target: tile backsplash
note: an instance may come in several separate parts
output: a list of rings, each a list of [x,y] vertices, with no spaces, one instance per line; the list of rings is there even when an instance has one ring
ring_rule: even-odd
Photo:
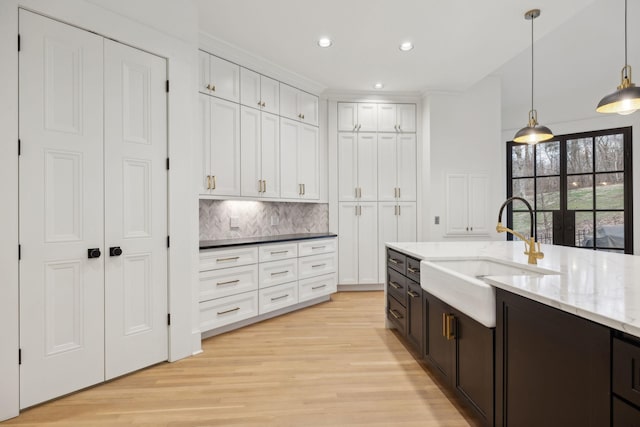
[[[307,233],[328,232],[328,204],[283,202],[199,200],[199,206],[200,240],[212,240],[258,236],[266,236],[299,233]],[[271,225],[273,220],[278,225]]]

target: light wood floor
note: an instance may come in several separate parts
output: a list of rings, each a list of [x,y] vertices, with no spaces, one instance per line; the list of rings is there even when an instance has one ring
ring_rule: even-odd
[[[392,331],[384,329],[383,292],[335,293],[332,301],[205,340],[202,354],[173,363],[164,363],[87,390],[26,410],[18,417],[1,425],[92,426],[344,426],[463,426],[476,425],[472,415],[458,400],[439,386],[433,375],[414,359]]]

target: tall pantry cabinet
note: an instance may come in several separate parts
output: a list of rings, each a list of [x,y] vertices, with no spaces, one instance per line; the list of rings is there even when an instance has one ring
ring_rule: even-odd
[[[417,185],[416,142],[416,104],[338,103],[338,149],[339,253],[339,283],[343,285],[372,284],[384,282],[384,243],[392,241],[415,241],[417,224],[416,189]]]

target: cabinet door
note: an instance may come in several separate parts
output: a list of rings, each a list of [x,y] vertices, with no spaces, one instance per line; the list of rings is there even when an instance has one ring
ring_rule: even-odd
[[[468,198],[468,182],[466,174],[447,174],[446,181],[446,234],[467,234],[468,230],[467,208]]]
[[[338,131],[345,131],[347,132],[356,131],[357,123],[357,103],[338,103]]]
[[[397,205],[393,202],[380,202],[378,205],[378,234],[379,246],[377,255],[379,264],[379,281],[383,283],[386,276],[386,251],[385,242],[398,242],[398,234],[397,232],[398,226]]]
[[[397,136],[397,175],[398,199],[404,201],[416,201],[417,191],[416,192],[417,180],[417,163],[416,138],[416,134],[401,134]]]
[[[280,156],[279,117],[273,114],[263,112],[261,115],[261,177],[264,182],[263,197],[269,197],[276,198],[280,196]]]
[[[214,87],[211,94],[221,98],[236,102],[239,102],[240,88],[240,67],[237,65],[215,56],[211,55],[210,58],[210,67],[211,83]]]
[[[377,104],[369,103],[357,103],[358,117],[358,131],[365,132],[377,132],[377,118],[378,120]]]
[[[354,202],[346,202],[344,203],[339,203],[339,211],[338,215],[339,225],[338,241],[339,249],[339,274],[338,283],[347,285],[358,284],[358,220],[357,211],[358,205]]]
[[[280,118],[280,183],[281,197],[284,198],[298,199],[301,195],[301,188],[297,176],[297,162],[298,154],[297,154],[299,134],[299,124],[291,120]],[[286,85],[281,85],[281,88]]]
[[[454,362],[455,340],[448,340],[444,335],[444,321],[443,314],[449,315],[452,314],[451,309],[444,303],[438,299],[427,293],[425,300],[428,319],[427,324],[427,347],[426,351],[427,359],[437,370],[440,374],[444,376],[449,384],[453,385],[454,375],[455,375]]]
[[[424,326],[423,291],[419,283],[411,280],[407,280],[407,292],[408,296],[407,301],[407,338],[419,355],[423,355],[424,339]],[[493,381],[489,381],[487,386],[491,387]]]
[[[302,184],[302,198],[307,199],[319,199],[319,183],[318,128],[313,126],[305,125],[300,125],[297,153],[298,159],[298,182]]]
[[[269,78],[265,76],[261,76],[260,80],[261,94],[261,100],[263,104],[262,110],[267,112],[275,114],[280,114],[279,95],[279,89],[280,83],[276,80]]]
[[[288,85],[284,84],[280,84],[280,115],[287,118],[294,120],[300,120],[299,116],[300,112],[298,106],[298,90]]]
[[[360,214],[358,218],[358,283],[363,284],[381,283],[378,279],[379,272],[378,269],[378,241],[377,234],[378,226],[377,203],[373,202],[359,203]]]
[[[488,203],[488,176],[484,174],[470,174],[468,178],[468,211],[469,233],[474,234],[488,234],[490,225],[489,221],[490,215]]]
[[[211,82],[210,81],[210,55],[203,51],[199,51],[198,64],[198,88],[199,92],[207,94],[211,94],[211,91],[209,90]]]
[[[240,195],[240,113],[239,104],[212,97],[211,102],[211,165],[212,187],[211,194],[220,195]]]
[[[261,108],[261,97],[260,74],[245,68],[241,66],[240,71],[241,92],[240,103],[246,106],[259,109]]]
[[[198,180],[199,184],[198,186],[200,194],[210,194],[211,180],[210,176],[211,172],[211,129],[210,96],[199,94],[199,107],[198,111],[199,129],[200,155]]]
[[[397,132],[396,109],[396,104],[378,104],[378,132]]]
[[[318,97],[307,93],[306,92],[298,91],[298,95],[299,99],[298,102],[303,122],[311,125],[318,126]]]
[[[357,190],[358,182],[357,178],[358,172],[358,164],[357,147],[358,133],[339,133],[338,138],[338,181],[339,201],[355,201],[357,197]]]
[[[416,104],[397,104],[397,119],[398,131],[403,132],[416,132]]]
[[[262,179],[261,168],[261,114],[259,110],[242,106],[241,113],[241,196],[257,197],[261,196],[260,189],[260,180]]]
[[[375,133],[358,133],[357,161],[357,167],[359,194],[360,201],[376,201],[378,196],[377,189],[377,145],[378,135]]]
[[[378,134],[378,197],[380,201],[393,201],[396,199],[398,183],[397,182],[397,166],[398,162],[397,155],[397,136],[394,134]]]
[[[398,205],[398,230],[397,241],[404,242],[415,242],[417,238],[417,211],[415,202],[400,202]]]

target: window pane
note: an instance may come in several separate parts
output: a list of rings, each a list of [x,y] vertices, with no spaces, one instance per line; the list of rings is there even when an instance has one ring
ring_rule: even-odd
[[[596,209],[624,209],[624,173],[615,173],[613,174],[596,174]]]
[[[521,197],[527,200],[531,204],[532,208],[534,204],[534,179],[531,178],[527,179],[524,178],[520,179],[512,179],[512,195],[515,196]],[[527,208],[520,202],[515,202],[513,206],[513,210],[523,209]]]
[[[579,173],[592,172],[593,166],[593,138],[580,138],[582,139],[567,140],[567,173]]]
[[[530,226],[530,214],[527,212],[513,212],[513,229],[518,232],[525,236],[529,236],[531,231]],[[513,236],[513,240],[521,240],[514,236]]]
[[[559,193],[559,187],[560,177],[549,177],[547,178],[539,178],[536,180],[537,186],[536,203],[536,210],[556,210],[560,208]]]
[[[533,146],[528,144],[524,145],[512,145],[512,176],[516,177],[533,176],[534,172],[533,164]]]
[[[569,210],[574,210],[593,209],[593,177],[592,173],[587,175],[575,175],[567,177],[567,206]]]
[[[609,171],[624,170],[624,161],[623,138],[623,134],[616,134],[614,135],[607,135],[596,137],[595,141],[596,159],[596,172]]]
[[[596,212],[596,237],[595,239],[596,247],[611,248],[624,248],[624,216],[622,212]]]
[[[553,244],[553,212],[537,212],[536,215],[537,227],[536,231],[537,235],[537,241],[546,244]]]
[[[576,233],[575,241],[575,246],[580,247],[588,247],[593,248],[594,241],[593,240],[593,212],[575,212],[575,235]]]
[[[536,145],[536,176],[551,175],[558,175],[560,170],[559,166],[560,152],[560,145],[559,141],[552,141],[550,142],[540,143]]]

